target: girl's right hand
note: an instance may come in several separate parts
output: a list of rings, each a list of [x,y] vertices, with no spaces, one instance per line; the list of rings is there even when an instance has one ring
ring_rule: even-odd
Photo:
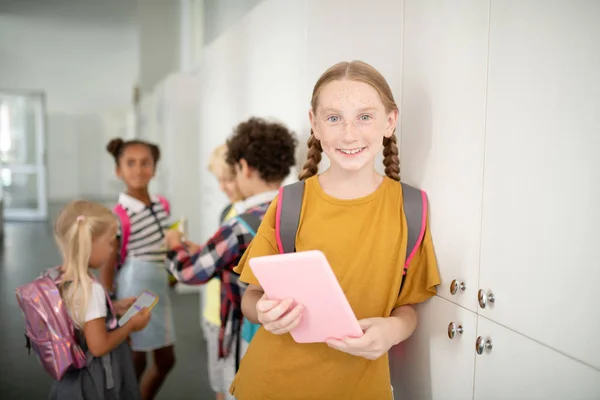
[[[279,335],[287,333],[294,329],[300,323],[303,310],[303,306],[299,304],[290,309],[293,303],[293,299],[277,300],[269,300],[264,293],[256,304],[256,308],[258,320],[266,330],[274,334]]]
[[[137,332],[144,329],[148,324],[150,320],[151,316],[151,310],[144,307],[141,311],[132,316],[129,321],[131,323],[132,331]]]

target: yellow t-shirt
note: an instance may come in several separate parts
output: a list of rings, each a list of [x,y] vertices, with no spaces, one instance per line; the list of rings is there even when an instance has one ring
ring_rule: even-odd
[[[212,278],[205,286],[205,297],[204,295],[205,303],[203,314],[205,320],[217,326],[221,326],[220,310],[221,304],[221,281],[217,278]],[[237,214],[234,206],[232,206],[224,219],[224,222],[232,218]]]
[[[407,243],[407,225],[402,209],[402,193],[400,184],[386,177],[376,191],[366,197],[350,200],[342,200],[331,197],[322,190],[317,177],[307,179],[296,242],[297,251],[319,249],[325,254],[357,318],[388,317],[393,309],[402,305],[419,303],[433,296],[440,281],[431,236],[428,227],[421,246],[411,263],[402,292],[398,297]],[[373,361],[331,349],[325,344],[297,344],[289,334],[274,335],[260,328],[252,341],[230,390],[238,400],[270,399],[275,400],[343,400],[382,400],[391,399],[389,364],[387,354]],[[266,214],[258,232],[235,271],[241,274],[241,280],[251,284],[259,284],[248,265],[250,257],[278,254],[274,229],[277,199],[275,199]]]

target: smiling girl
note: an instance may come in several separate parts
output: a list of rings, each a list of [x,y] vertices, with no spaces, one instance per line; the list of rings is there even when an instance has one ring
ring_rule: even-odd
[[[398,108],[385,78],[370,65],[358,61],[338,63],[325,72],[317,82],[313,92],[309,117],[312,128],[307,159],[299,178],[305,181],[302,210],[295,244],[297,251],[319,249],[325,254],[365,334],[359,339],[331,340],[327,343],[297,344],[288,333],[302,320],[302,304],[291,307],[292,299],[268,300],[247,262],[254,257],[277,254],[275,227],[277,198],[271,205],[256,236],[236,269],[243,281],[250,284],[242,299],[242,309],[247,319],[262,325],[250,345],[231,390],[238,400],[257,399],[345,399],[392,399],[387,352],[390,348],[411,336],[417,326],[417,315],[413,305],[433,296],[440,281],[430,232],[427,226],[423,240],[410,264],[410,273],[403,278],[402,272],[408,240],[407,224],[403,211],[402,187],[399,182],[399,163],[395,132],[398,119]],[[383,150],[386,176],[382,176],[375,171],[375,158]],[[330,160],[330,169],[318,175],[318,167],[323,151]]]

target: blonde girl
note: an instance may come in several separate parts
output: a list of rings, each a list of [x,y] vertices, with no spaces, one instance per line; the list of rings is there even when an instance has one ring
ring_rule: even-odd
[[[131,351],[126,341],[129,334],[143,329],[150,321],[150,312],[145,310],[137,314],[121,327],[116,327],[116,315],[125,312],[133,302],[134,298],[123,299],[112,306],[102,285],[94,279],[90,270],[100,268],[113,260],[115,249],[114,244],[117,232],[117,222],[113,212],[100,205],[89,201],[79,200],[68,204],[59,214],[55,226],[54,235],[62,256],[61,277],[61,293],[74,324],[83,349],[89,354],[88,365],[82,369],[69,371],[61,381],[55,382],[50,395],[50,399],[89,399],[114,398],[141,399],[131,356]],[[105,362],[110,362],[112,383],[108,382]],[[99,398],[99,392],[104,394]]]

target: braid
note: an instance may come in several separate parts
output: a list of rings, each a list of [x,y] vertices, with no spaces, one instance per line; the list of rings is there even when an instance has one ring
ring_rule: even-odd
[[[398,154],[397,141],[395,134],[393,134],[388,138],[384,138],[383,141],[384,148],[383,153],[384,158],[383,163],[385,167],[385,172],[388,177],[396,181],[400,181],[400,166]]]
[[[303,169],[299,175],[298,179],[302,181],[315,175],[318,173],[318,167],[322,157],[322,148],[319,141],[314,137],[312,130],[310,136],[307,142],[308,148],[307,160],[304,165]]]

